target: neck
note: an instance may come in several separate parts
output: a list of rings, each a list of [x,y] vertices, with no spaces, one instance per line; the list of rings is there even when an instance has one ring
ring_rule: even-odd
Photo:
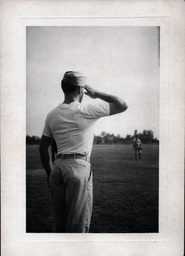
[[[65,94],[65,96],[63,104],[69,104],[73,102],[79,102],[79,101],[78,97],[75,96],[70,94],[69,96],[69,94]]]

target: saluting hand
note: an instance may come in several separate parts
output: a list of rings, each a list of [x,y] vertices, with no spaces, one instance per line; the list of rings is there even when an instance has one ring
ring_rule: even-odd
[[[97,98],[97,92],[99,92],[88,85],[84,85],[86,86],[84,87],[86,90],[84,93],[90,97],[94,99]]]

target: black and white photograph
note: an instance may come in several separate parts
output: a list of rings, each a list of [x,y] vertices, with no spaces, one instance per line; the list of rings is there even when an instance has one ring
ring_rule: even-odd
[[[53,1],[45,0],[32,1],[2,0],[0,4],[1,16],[0,44],[1,58],[1,244],[1,256],[35,256],[39,255],[52,256],[113,256],[182,256],[184,252],[184,79],[185,62],[184,53],[184,16],[185,4],[184,0],[153,0],[149,1],[139,0],[92,1],[88,0]]]
[[[159,53],[160,41],[159,27],[121,26],[98,26],[67,26],[51,27],[27,26],[26,33],[26,133],[26,232],[93,233],[159,233],[159,227],[159,67],[160,57]]]

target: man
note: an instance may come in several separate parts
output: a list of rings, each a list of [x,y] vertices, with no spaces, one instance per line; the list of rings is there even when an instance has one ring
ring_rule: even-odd
[[[138,155],[139,159],[141,159],[141,153],[142,151],[141,142],[137,135],[136,136],[134,140],[133,147],[133,148],[135,151],[135,158],[136,160]]]
[[[94,136],[94,129],[96,121],[102,117],[121,113],[127,109],[126,103],[117,97],[97,91],[86,84],[86,77],[79,72],[69,71],[64,74],[61,84],[64,95],[64,102],[59,105],[47,115],[40,146],[40,154],[42,163],[48,177],[47,179],[50,188],[55,224],[55,232],[78,233],[87,233],[89,230],[92,211],[92,177],[90,159]],[[57,145],[57,158],[54,163],[52,172],[49,163],[48,148],[54,138]],[[102,100],[98,103],[93,102],[88,104],[81,103],[84,95],[84,88],[86,95],[93,99],[97,98]]]

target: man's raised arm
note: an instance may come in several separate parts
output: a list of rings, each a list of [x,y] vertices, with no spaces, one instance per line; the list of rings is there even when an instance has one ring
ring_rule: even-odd
[[[110,107],[110,115],[112,115],[120,113],[126,111],[128,107],[126,103],[123,100],[116,96],[107,94],[102,92],[100,92],[87,85],[85,85],[86,92],[84,93],[93,99],[98,98],[109,103]]]

